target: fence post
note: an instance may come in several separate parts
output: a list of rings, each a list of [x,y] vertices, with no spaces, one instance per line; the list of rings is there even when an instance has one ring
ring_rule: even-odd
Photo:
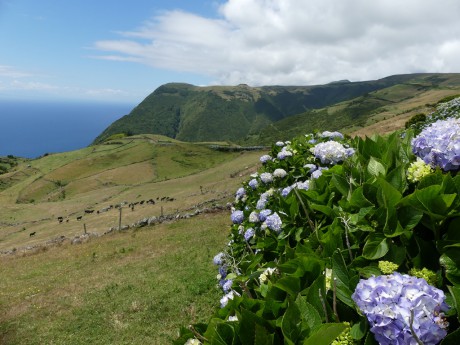
[[[86,223],[83,224],[84,230],[84,234],[87,234]]]
[[[119,232],[121,230],[122,214],[122,207],[120,204],[119,213],[119,223],[118,228]]]

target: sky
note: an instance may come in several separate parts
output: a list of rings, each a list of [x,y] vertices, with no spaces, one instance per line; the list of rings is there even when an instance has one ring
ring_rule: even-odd
[[[396,74],[425,72],[460,73],[460,0],[186,0],[0,0],[0,99],[29,100],[89,100],[138,103],[161,85],[170,82],[182,82],[198,85],[236,85],[242,83],[252,86],[271,85],[318,85],[340,80],[360,81],[377,79]]]

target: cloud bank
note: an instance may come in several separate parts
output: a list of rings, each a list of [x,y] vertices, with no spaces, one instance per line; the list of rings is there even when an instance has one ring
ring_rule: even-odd
[[[252,85],[288,84],[293,85],[320,84],[342,79],[359,80],[371,80],[394,74],[422,72],[460,72],[460,2],[456,0],[373,0],[309,0],[303,1],[281,0],[229,0],[220,5],[216,18],[208,18],[195,14],[177,10],[161,13],[131,32],[120,32],[120,40],[101,40],[94,43],[94,48],[100,52],[97,58],[141,63],[157,68],[206,75],[217,84],[231,84],[246,83]]]

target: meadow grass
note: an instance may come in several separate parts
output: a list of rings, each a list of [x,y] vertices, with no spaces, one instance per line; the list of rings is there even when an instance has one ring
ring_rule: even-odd
[[[216,287],[216,270],[212,263],[213,256],[224,247],[229,225],[229,212],[201,215],[194,218],[101,237],[81,245],[66,244],[27,255],[11,255],[1,257],[0,304],[0,344],[169,344],[176,337],[180,326],[207,320],[219,299],[219,293]]]

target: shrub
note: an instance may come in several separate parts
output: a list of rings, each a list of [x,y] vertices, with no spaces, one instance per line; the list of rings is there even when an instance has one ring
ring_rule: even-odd
[[[214,344],[377,344],[436,344],[443,338],[446,343],[459,343],[457,305],[460,301],[460,177],[455,169],[443,171],[437,164],[408,180],[408,169],[417,161],[415,140],[411,131],[403,133],[396,132],[386,137],[348,139],[338,136],[311,134],[273,145],[270,154],[261,157],[262,168],[238,189],[232,211],[232,223],[227,247],[215,257],[214,263],[218,266],[218,283],[223,295],[215,314],[208,322],[181,329],[181,336],[175,343],[198,342]],[[450,145],[460,145],[460,138],[452,136]],[[286,174],[275,174],[281,168]]]
[[[407,129],[411,127],[411,126],[416,124],[420,122],[425,122],[427,117],[426,116],[426,115],[422,113],[418,113],[420,114],[417,114],[412,117],[407,121],[406,120],[405,127]]]

